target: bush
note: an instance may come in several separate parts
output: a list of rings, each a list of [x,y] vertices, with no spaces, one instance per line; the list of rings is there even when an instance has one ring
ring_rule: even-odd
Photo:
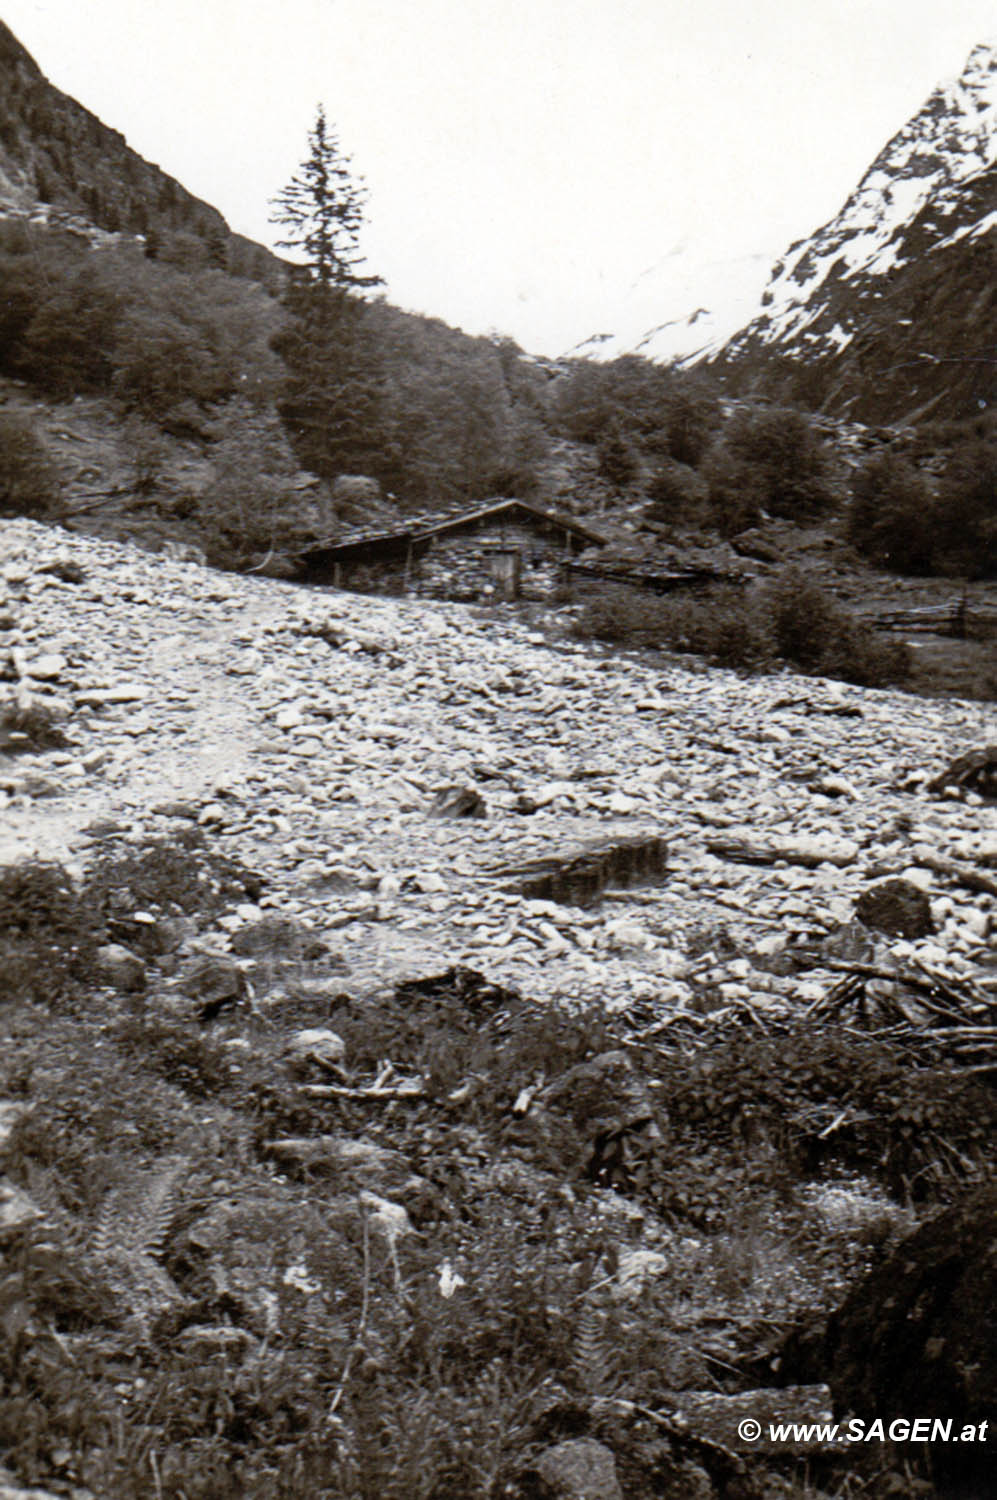
[[[0,965],[6,998],[49,1000],[60,997],[88,972],[100,931],[90,904],[79,895],[62,866],[41,861],[28,861],[0,870]]]
[[[59,483],[57,473],[33,427],[26,418],[10,413],[0,413],[0,515],[48,516],[56,509],[59,497]]]
[[[712,590],[707,596],[670,595],[662,596],[624,588],[609,590],[587,604],[573,626],[580,638],[595,638],[630,647],[666,647],[705,656],[717,665],[754,667],[772,659],[774,651],[771,633],[749,597],[735,587]]]
[[[742,410],[735,413],[709,457],[707,477],[717,525],[728,536],[757,521],[761,511],[793,520],[811,520],[823,514],[833,502],[829,455],[806,415],[793,409],[770,408],[752,411]]]
[[[877,635],[872,629],[840,607],[816,581],[793,567],[782,572],[764,591],[762,606],[770,623],[778,656],[804,670],[869,687],[904,681],[910,672],[909,653],[904,645]]]
[[[933,559],[936,570],[977,578],[997,577],[997,449],[984,441],[960,447],[951,456],[943,478],[939,497],[932,516],[935,545]]]
[[[637,472],[637,461],[633,450],[617,426],[612,426],[603,433],[597,445],[598,472],[617,490],[623,490],[632,482]]]
[[[870,457],[856,472],[852,486],[852,499],[848,515],[848,537],[858,551],[872,562],[905,573],[931,572],[935,539],[935,528],[932,515],[933,500],[928,480],[912,464],[887,450]]]
[[[296,531],[300,532],[300,502],[291,485],[297,468],[279,421],[270,413],[254,410],[248,402],[235,400],[226,404],[211,429],[216,442],[211,454],[213,476],[199,500],[200,530],[209,561],[221,566],[243,566],[251,556],[294,544]]]
[[[644,512],[646,519],[668,525],[695,524],[702,520],[708,506],[709,488],[703,477],[685,463],[671,462],[661,468],[645,487],[649,502]]]
[[[629,589],[610,590],[587,604],[574,624],[574,633],[582,638],[596,638],[631,647],[663,647],[696,653],[721,666],[757,668],[782,660],[803,670],[866,686],[882,686],[905,681],[911,668],[906,646],[884,639],[844,610],[814,581],[795,569],[788,569],[768,586],[747,591],[731,586],[713,588],[704,594],[657,596]]]

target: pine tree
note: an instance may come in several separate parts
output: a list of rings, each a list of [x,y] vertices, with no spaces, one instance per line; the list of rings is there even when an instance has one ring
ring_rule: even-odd
[[[298,172],[272,202],[271,222],[286,227],[288,237],[277,242],[280,248],[303,251],[308,280],[313,287],[344,295],[381,285],[381,278],[358,271],[364,260],[358,246],[367,195],[363,180],[352,173],[349,158],[342,153],[337,137],[327,124],[323,107],[319,104],[315,124],[308,137],[309,153]]]
[[[359,238],[364,222],[366,187],[352,170],[320,105],[308,140],[309,152],[296,175],[273,201],[271,219],[287,231],[278,247],[302,252],[305,262],[293,272],[285,300],[294,320],[278,346],[291,374],[281,412],[302,462],[323,476],[369,468],[376,443],[377,374],[363,326],[363,294],[382,283],[378,276],[364,273]]]

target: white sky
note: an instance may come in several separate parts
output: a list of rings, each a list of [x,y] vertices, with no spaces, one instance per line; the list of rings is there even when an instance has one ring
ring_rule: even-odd
[[[267,203],[299,165],[319,99],[370,191],[366,245],[370,268],[385,277],[391,300],[479,333],[498,328],[532,351],[558,354],[592,333],[617,330],[638,279],[653,324],[729,294],[725,261],[770,260],[834,214],[873,157],[938,83],[960,70],[972,46],[997,31],[993,0],[609,0],[176,0],[2,0],[1,15],[52,81],[126,135],[130,145],[221,210],[235,229],[272,244]]]

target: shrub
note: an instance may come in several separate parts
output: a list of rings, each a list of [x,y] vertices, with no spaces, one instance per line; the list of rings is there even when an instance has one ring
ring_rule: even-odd
[[[769,620],[778,656],[808,672],[813,672],[866,686],[880,686],[905,680],[910,670],[909,653],[903,643],[891,642],[842,609],[816,581],[793,567],[782,572],[764,591],[762,606]]]
[[[954,452],[948,463],[932,518],[935,538],[934,561],[937,570],[978,578],[997,576],[997,449],[985,441],[961,447]]]
[[[709,452],[703,464],[702,473],[707,486],[709,509],[713,524],[723,537],[734,536],[758,523],[763,508],[764,492],[759,477],[740,463],[720,444],[716,444]]]
[[[266,553],[281,544],[293,543],[299,503],[291,485],[297,467],[280,423],[271,413],[254,410],[247,401],[229,401],[211,427],[216,442],[212,454],[213,477],[201,496],[199,504],[202,537],[210,560],[227,566],[240,566],[253,554]]]
[[[644,512],[646,519],[664,524],[694,524],[702,520],[708,506],[709,488],[703,477],[685,463],[671,462],[660,468],[646,486],[649,503]]]
[[[659,596],[630,589],[612,589],[589,602],[575,622],[574,633],[582,638],[596,638],[631,647],[664,647],[701,654],[721,666],[758,666],[774,655],[770,633],[752,601],[735,587],[713,590],[708,596],[695,598],[684,595]]]
[[[753,522],[760,510],[793,520],[808,520],[823,514],[833,501],[829,454],[807,416],[788,407],[738,411],[729,421],[718,446],[713,451],[710,474],[711,496],[721,529],[732,535],[739,507],[732,502],[737,494],[743,495],[744,526]]]
[[[0,870],[0,964],[7,999],[50,999],[59,997],[88,971],[100,930],[90,904],[80,897],[62,866],[41,861],[28,861]]]
[[[848,514],[848,537],[859,552],[873,562],[900,572],[920,573],[931,570],[935,538],[932,510],[933,501],[930,487],[924,475],[910,463],[887,450],[873,455],[858,469],[853,479],[851,503]]]
[[[814,580],[791,568],[766,587],[746,591],[733,586],[717,587],[697,596],[681,595],[658,596],[627,589],[609,590],[586,605],[572,628],[578,637],[600,639],[631,647],[666,647],[703,656],[718,666],[761,668],[780,659],[804,670],[871,687],[904,682],[911,668],[906,646],[884,639],[841,608]]]
[[[32,425],[26,418],[10,413],[0,413],[0,515],[47,516],[57,507],[59,493],[59,483],[56,471]]]
[[[637,463],[633,450],[617,426],[611,426],[601,436],[597,446],[598,471],[615,489],[622,490],[636,477]]]

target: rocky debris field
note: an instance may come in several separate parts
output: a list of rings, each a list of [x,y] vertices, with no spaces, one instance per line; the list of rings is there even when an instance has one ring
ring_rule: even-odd
[[[335,937],[348,973],[363,982],[410,975],[447,957],[542,998],[591,996],[612,1007],[643,998],[667,1006],[688,1005],[694,987],[713,986],[719,1003],[778,1007],[816,1001],[836,976],[817,961],[804,979],[773,974],[773,960],[789,945],[842,933],[870,882],[899,875],[927,893],[932,931],[914,939],[880,936],[877,954],[962,975],[989,965],[997,878],[997,811],[972,791],[928,792],[928,784],[957,756],[997,738],[991,708],[859,689],[785,674],[755,679],[609,655],[458,606],[363,598],[217,574],[19,521],[4,523],[0,572],[0,655],[7,703],[44,706],[63,729],[67,746],[3,758],[3,860],[33,853],[81,867],[106,821],[134,840],[196,823],[217,846],[265,876],[258,910],[227,914],[229,928],[275,908]],[[584,908],[518,894],[506,872],[644,835],[666,842],[668,871],[645,888],[633,883]],[[433,816],[435,798],[455,785],[478,793],[480,816]],[[977,870],[975,886],[932,866],[932,855]],[[225,925],[211,939],[228,947]]]
[[[821,1500],[856,1484],[873,1499],[926,1493],[905,1454],[848,1452],[805,1434],[745,1447],[739,1421],[825,1423],[868,1390],[888,1404],[909,1323],[900,1308],[886,1340],[895,1365],[856,1372],[854,1315],[866,1271],[910,1288],[920,1349],[944,1348],[950,1414],[978,1424],[995,1406],[988,1367],[966,1379],[959,1349],[982,1346],[944,1287],[971,1286],[975,1306],[992,1305],[992,1265],[977,1265],[993,1195],[957,1213],[945,1283],[924,1313],[938,1239],[917,1224],[990,1170],[997,1060],[997,841],[993,710],[789,675],[751,678],[592,648],[498,611],[357,596],[229,575],[15,520],[0,530],[0,920],[8,1003],[0,1080],[0,1317],[12,1338],[0,1358],[0,1444],[14,1456],[0,1492],[206,1500],[307,1495],[546,1500]],[[931,1398],[930,1374],[903,1386],[919,1415]],[[980,1467],[944,1470],[969,1498]]]

